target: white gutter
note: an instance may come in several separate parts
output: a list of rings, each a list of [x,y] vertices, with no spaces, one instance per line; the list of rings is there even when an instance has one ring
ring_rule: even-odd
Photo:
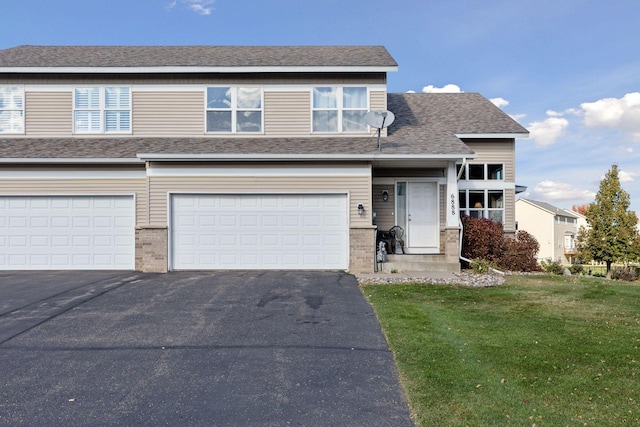
[[[29,163],[37,163],[46,164],[65,163],[90,164],[140,164],[142,161],[136,158],[0,158],[0,163],[24,164]]]
[[[228,66],[224,67],[208,66],[154,66],[152,67],[0,67],[0,73],[46,73],[93,74],[104,73],[131,74],[154,73],[166,74],[167,73],[298,73],[329,72],[339,73],[360,72],[394,72],[398,71],[398,66],[304,66],[298,67],[292,66],[288,67],[276,66],[246,66],[236,67]]]
[[[524,139],[529,139],[529,132],[525,133],[468,133],[470,134],[462,133],[458,133],[454,135],[461,139],[465,138],[466,139],[486,139],[501,138]]]
[[[467,162],[467,157],[463,158],[463,161],[459,173],[458,171],[456,182],[459,182],[463,173],[465,173],[466,164]]]
[[[381,154],[377,153],[367,154],[248,154],[244,155],[240,154],[165,154],[139,153],[136,158],[146,161],[183,161],[187,160],[194,161],[273,161],[277,160],[296,161],[329,160],[440,160],[455,160],[469,158],[475,158],[475,155],[466,154],[454,155],[435,154],[431,155],[425,154]]]

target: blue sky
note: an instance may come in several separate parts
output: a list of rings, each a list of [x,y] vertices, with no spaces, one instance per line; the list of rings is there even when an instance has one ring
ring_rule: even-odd
[[[631,194],[632,209],[640,214],[640,41],[640,1],[631,0],[342,0],[21,0],[3,2],[0,49],[26,44],[58,45],[384,45],[399,63],[399,72],[389,74],[389,90],[395,92],[451,89],[484,94],[531,131],[531,138],[517,141],[517,183],[529,187],[524,196],[567,208],[592,201],[601,179],[613,163],[618,164],[623,188]]]

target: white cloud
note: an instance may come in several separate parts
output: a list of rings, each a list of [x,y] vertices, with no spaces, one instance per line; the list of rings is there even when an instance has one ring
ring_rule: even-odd
[[[518,121],[518,122],[526,117],[526,114],[510,114],[509,116],[516,121]]]
[[[545,180],[538,183],[533,190],[527,193],[527,196],[533,199],[544,201],[554,204],[556,202],[573,203],[576,201],[582,202],[587,201],[592,201],[595,197],[595,192],[590,191],[577,188],[570,184],[564,183],[560,183],[549,180]]]
[[[629,172],[620,170],[619,173],[619,179],[621,183],[624,182],[630,182],[635,181],[635,177],[637,176],[637,173],[633,172]]]
[[[617,129],[630,136],[634,141],[640,141],[640,92],[628,93],[621,98],[604,98],[594,102],[584,103],[580,105],[584,113],[585,121],[585,125],[590,128],[605,127]]]
[[[174,0],[167,4],[167,8],[170,9],[174,8],[178,3],[182,4],[190,10],[201,15],[210,15],[213,10],[213,5],[215,2],[215,0]]]
[[[533,122],[529,124],[528,129],[530,132],[530,139],[533,139],[538,146],[546,146],[554,144],[557,140],[559,138],[564,135],[565,129],[568,127],[569,123],[565,118],[559,117],[549,117],[543,121]]]
[[[509,101],[506,100],[500,97],[496,97],[498,98],[494,98],[490,99],[490,103],[491,102],[498,107],[501,108],[505,106],[509,105]]]
[[[423,87],[422,92],[427,93],[461,93],[462,91],[459,86],[458,86],[454,84],[448,84],[441,88],[438,88],[432,85],[430,85]]]

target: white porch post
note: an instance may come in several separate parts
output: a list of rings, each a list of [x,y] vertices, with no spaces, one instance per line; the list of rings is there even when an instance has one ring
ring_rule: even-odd
[[[446,201],[446,228],[457,227],[459,226],[459,192],[458,187],[456,166],[455,161],[449,161],[447,172]]]
[[[459,203],[459,194],[456,167],[455,161],[449,161],[447,171],[446,200],[446,211],[445,243],[444,247],[445,253],[445,261],[460,268],[459,260],[460,252],[460,248]]]

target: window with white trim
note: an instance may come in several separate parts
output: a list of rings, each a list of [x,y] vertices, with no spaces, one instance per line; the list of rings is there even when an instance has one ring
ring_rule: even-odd
[[[131,87],[79,87],[74,90],[74,133],[131,133]]]
[[[261,133],[263,128],[263,90],[259,87],[246,87],[216,86],[207,88],[206,99],[206,132],[213,133]]]
[[[24,91],[21,87],[13,86],[0,86],[0,133],[24,133]]]
[[[504,164],[480,163],[470,163],[465,165],[461,178],[463,180],[504,180]],[[457,165],[457,171],[459,172],[463,165]]]
[[[314,87],[312,94],[313,99],[312,104],[312,131],[315,133],[367,133],[368,129],[365,117],[369,109],[369,99],[367,87],[358,87],[340,86],[336,87],[328,86],[323,87]]]
[[[468,189],[459,191],[460,215],[465,215],[477,218],[487,218],[497,222],[504,223],[504,190],[484,190]]]

